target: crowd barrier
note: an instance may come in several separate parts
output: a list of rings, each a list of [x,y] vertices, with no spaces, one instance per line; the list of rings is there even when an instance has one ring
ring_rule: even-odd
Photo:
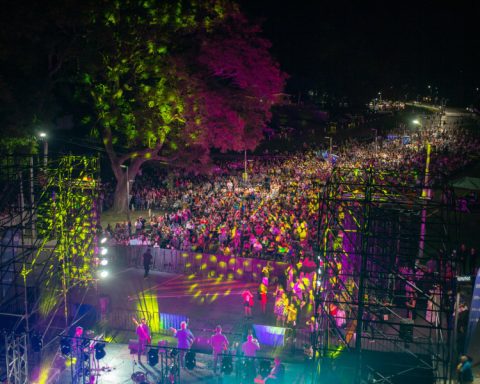
[[[168,249],[156,248],[150,248],[153,259],[151,270],[188,275],[192,274],[196,274],[203,277],[223,277],[231,279],[247,281],[260,281],[262,274],[262,269],[269,263],[272,269],[270,273],[271,281],[282,277],[288,265],[286,262],[272,261],[261,259],[209,254]],[[148,246],[115,246],[110,248],[110,254],[117,264],[127,267],[134,267],[143,268],[143,255],[147,250]]]

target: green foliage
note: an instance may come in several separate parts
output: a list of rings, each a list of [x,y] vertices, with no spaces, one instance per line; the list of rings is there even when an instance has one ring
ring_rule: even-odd
[[[86,63],[87,71],[82,74],[82,83],[93,102],[95,118],[83,122],[97,121],[105,139],[105,143],[117,144],[130,149],[161,147],[171,132],[178,132],[185,123],[185,102],[175,64],[175,52],[180,49],[184,38],[203,26],[203,22],[208,19],[209,24],[224,17],[227,6],[225,1],[187,1],[125,0],[111,3],[105,7],[93,11],[91,17],[92,23],[87,43],[98,47],[98,51],[102,53],[99,60],[93,65]]]
[[[39,146],[37,141],[34,137],[30,136],[21,136],[19,137],[2,137],[0,140],[0,150],[4,155],[21,154],[29,155],[38,153],[38,148]]]

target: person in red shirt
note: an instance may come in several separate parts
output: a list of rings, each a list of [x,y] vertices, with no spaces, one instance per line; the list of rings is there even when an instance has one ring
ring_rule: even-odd
[[[245,318],[252,318],[252,312],[251,310],[253,306],[253,299],[254,297],[251,291],[247,289],[246,289],[241,293],[243,300],[244,304]]]

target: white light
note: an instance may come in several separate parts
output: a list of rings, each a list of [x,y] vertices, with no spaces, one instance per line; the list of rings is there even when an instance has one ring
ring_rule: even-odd
[[[41,138],[46,138],[47,134],[44,132],[40,132],[39,135]]]
[[[414,123],[412,124],[420,125],[420,121],[417,119],[416,119],[412,121]]]
[[[101,270],[99,276],[100,274],[100,278],[104,278],[108,277],[109,273],[107,270]]]
[[[108,265],[108,259],[101,259],[100,261],[100,265],[104,266]]]
[[[100,253],[102,254],[100,255],[106,255],[108,251],[108,249],[104,247],[101,247]]]
[[[107,238],[105,237],[103,237],[100,242],[102,243],[100,244],[104,244],[107,240]]]

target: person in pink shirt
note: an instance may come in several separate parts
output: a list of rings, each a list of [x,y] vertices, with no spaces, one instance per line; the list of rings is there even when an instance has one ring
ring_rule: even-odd
[[[242,351],[245,357],[255,357],[256,355],[256,351],[260,350],[260,346],[258,340],[253,337],[253,335],[248,335],[247,340],[247,341],[242,344]]]
[[[224,352],[228,350],[229,342],[225,335],[222,334],[222,329],[219,324],[215,329],[215,334],[210,337],[210,342],[213,352],[214,361],[213,362],[213,370],[216,374],[217,368],[219,355],[223,354]]]

